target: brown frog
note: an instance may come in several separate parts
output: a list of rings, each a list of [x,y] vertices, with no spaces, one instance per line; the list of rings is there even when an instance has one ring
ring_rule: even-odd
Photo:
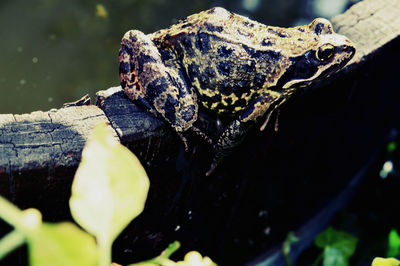
[[[185,132],[192,130],[209,142],[213,142],[202,131],[192,124],[197,120],[199,106],[220,116],[230,117],[231,122],[220,135],[214,146],[216,151],[211,168],[206,174],[210,174],[221,159],[240,143],[250,128],[258,121],[264,117],[267,121],[273,111],[279,107],[300,88],[308,85],[340,69],[353,57],[355,50],[353,43],[343,35],[336,34],[328,20],[320,18],[313,20],[309,25],[287,28],[267,26],[221,8],[217,7],[190,16],[170,27],[147,35],[137,30],[128,31],[123,37],[119,56],[121,85],[127,96],[147,111],[167,122],[180,136],[187,147]],[[260,128],[265,129],[266,121]]]

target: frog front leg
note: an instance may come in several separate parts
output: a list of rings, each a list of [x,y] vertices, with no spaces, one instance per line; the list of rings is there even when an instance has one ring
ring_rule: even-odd
[[[183,133],[190,128],[197,118],[198,107],[197,104],[197,96],[193,89],[188,86],[179,70],[174,68],[167,67],[162,60],[160,52],[150,38],[142,32],[135,30],[130,30],[123,37],[119,54],[119,63],[121,86],[128,97],[147,111],[164,120],[176,131],[183,141],[187,150],[188,145]]]
[[[214,170],[222,159],[228,156],[243,140],[246,134],[256,123],[259,119],[266,115],[267,116],[266,121],[267,122],[271,114],[279,105],[282,101],[283,95],[279,92],[268,90],[261,95],[256,101],[245,109],[238,119],[232,121],[219,137],[216,145],[215,146],[215,154],[210,169],[205,173],[208,177]],[[266,125],[262,125],[260,130],[264,129]]]

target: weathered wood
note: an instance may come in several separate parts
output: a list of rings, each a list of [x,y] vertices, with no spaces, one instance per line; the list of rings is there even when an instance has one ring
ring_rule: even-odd
[[[0,160],[1,194],[5,195],[21,206],[27,206],[32,203],[36,203],[38,196],[33,189],[38,189],[37,193],[41,194],[43,188],[52,189],[57,196],[57,191],[65,190],[54,185],[66,179],[72,180],[71,175],[63,176],[65,169],[75,170],[80,160],[81,152],[91,130],[98,123],[108,123],[108,119],[100,109],[95,106],[75,106],[67,108],[56,109],[45,112],[39,111],[20,115],[4,114],[0,115]],[[67,197],[68,193],[59,195]]]
[[[39,111],[33,112],[29,114],[17,115],[6,114],[1,116],[1,154],[7,156],[1,156],[1,165],[14,169],[23,170],[40,167],[47,167],[51,165],[55,166],[59,164],[67,166],[74,165],[79,162],[80,152],[87,138],[88,134],[95,124],[108,121],[103,112],[94,106],[63,108],[57,110],[45,112]]]
[[[135,248],[134,253],[149,256],[148,245],[154,253],[164,248],[170,240],[180,239],[187,249],[200,249],[204,253],[218,259],[236,259],[235,255],[224,256],[239,247],[241,254],[252,256],[269,247],[284,237],[287,231],[297,228],[346,184],[374,150],[399,111],[394,103],[399,93],[390,87],[391,79],[395,79],[399,50],[392,47],[400,42],[400,2],[396,0],[366,0],[351,7],[347,12],[332,19],[336,31],[349,37],[357,46],[357,53],[345,70],[341,71],[330,80],[320,84],[318,90],[290,103],[281,111],[279,133],[273,133],[271,129],[261,133],[255,130],[240,150],[220,166],[214,175],[208,178],[203,175],[211,159],[210,148],[200,144],[194,153],[183,154],[179,138],[161,121],[143,112],[126,98],[118,86],[98,93],[97,106],[75,106],[48,111],[21,115],[0,114],[0,193],[10,198],[21,207],[38,207],[48,219],[57,220],[66,217],[69,186],[80,158],[80,153],[90,129],[99,122],[108,121],[122,142],[137,154],[148,171],[151,181],[151,188],[146,211],[125,233],[125,238],[120,240],[121,250]],[[116,251],[120,263],[130,262],[131,254],[121,251]],[[243,225],[243,217],[254,222]],[[233,265],[231,261],[221,261],[223,265]],[[198,140],[193,138],[194,147]],[[201,228],[206,223],[208,228]]]
[[[355,44],[357,48],[357,52],[351,62],[349,63],[348,68],[357,67],[357,63],[366,61],[377,52],[385,47],[385,45],[394,39],[399,38],[400,30],[400,1],[394,0],[365,0],[349,8],[344,14],[338,15],[331,20],[336,31],[349,37]]]

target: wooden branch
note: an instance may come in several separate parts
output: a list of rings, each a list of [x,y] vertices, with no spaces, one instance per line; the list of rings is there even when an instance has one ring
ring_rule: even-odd
[[[1,194],[6,196],[22,207],[26,207],[38,200],[38,194],[43,193],[43,188],[50,189],[56,195],[67,197],[66,193],[60,193],[65,191],[63,186],[59,188],[57,184],[64,185],[65,179],[72,180],[71,174],[76,168],[79,163],[82,149],[92,128],[99,123],[105,123],[109,121],[102,111],[95,106],[75,106],[67,108],[55,109],[46,112],[38,111],[27,114],[18,115],[8,114],[0,115],[0,174]],[[50,204],[45,210],[54,206]],[[50,215],[54,213],[58,209],[54,209]],[[46,205],[46,201],[41,202]]]
[[[93,127],[100,122],[109,122],[117,137],[141,159],[151,179],[151,188],[145,213],[125,233],[125,238],[119,242],[122,250],[133,249],[144,257],[153,255],[163,249],[170,240],[180,239],[187,249],[200,249],[222,264],[230,265],[223,259],[232,258],[230,247],[240,246],[242,255],[254,256],[283,238],[288,230],[292,230],[313,215],[350,180],[352,176],[367,160],[396,118],[399,94],[391,85],[397,83],[397,63],[400,56],[396,46],[400,41],[400,2],[396,0],[366,0],[353,6],[343,14],[332,19],[335,31],[348,37],[356,44],[357,52],[350,64],[331,79],[318,85],[318,89],[294,101],[281,110],[279,132],[274,134],[272,129],[262,133],[254,130],[241,148],[221,165],[213,176],[206,178],[203,173],[209,165],[211,149],[200,144],[191,154],[185,154],[180,147],[180,140],[163,122],[144,112],[126,98],[118,86],[98,92],[96,105],[70,106],[45,112],[39,111],[21,115],[5,114],[0,115],[0,192],[21,207],[36,207],[42,211],[45,219],[60,220],[68,217],[68,200],[72,178],[80,159],[80,154],[88,135]],[[115,251],[120,263],[131,262],[131,254]],[[256,219],[253,224],[243,226],[243,217]],[[285,214],[277,212],[285,207]],[[153,247],[150,252],[144,248],[149,246]],[[265,234],[254,236],[255,232]]]
[[[77,107],[63,108],[46,112],[37,111],[30,114],[16,115],[9,114],[1,115],[1,139],[1,166],[7,170],[12,169],[20,171],[35,169],[43,167],[45,168],[58,165],[70,166],[75,165],[79,162],[80,153],[89,133],[91,128],[99,122],[109,122],[103,112],[94,106],[79,106]]]
[[[400,18],[399,14],[400,10],[400,2],[395,0],[383,0],[379,1],[375,0],[365,0],[353,6],[343,14],[338,15],[331,20],[336,31],[350,38],[355,44],[357,48],[357,52],[355,56],[348,66],[348,68],[357,68],[360,62],[365,62],[373,59],[369,58],[386,47],[384,46],[393,40],[399,38],[400,30]]]

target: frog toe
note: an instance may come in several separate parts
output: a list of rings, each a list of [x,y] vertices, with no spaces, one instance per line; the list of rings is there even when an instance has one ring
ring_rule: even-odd
[[[177,132],[178,135],[182,141],[184,145],[185,152],[188,152],[189,151],[189,147],[188,140],[184,134],[180,132]]]
[[[206,176],[210,176],[214,171],[217,167],[219,163],[218,160],[217,160],[214,158],[212,163],[209,169],[205,174]]]
[[[198,128],[194,126],[193,125],[190,129],[196,134],[199,136],[210,145],[213,145],[213,141],[208,135]]]

